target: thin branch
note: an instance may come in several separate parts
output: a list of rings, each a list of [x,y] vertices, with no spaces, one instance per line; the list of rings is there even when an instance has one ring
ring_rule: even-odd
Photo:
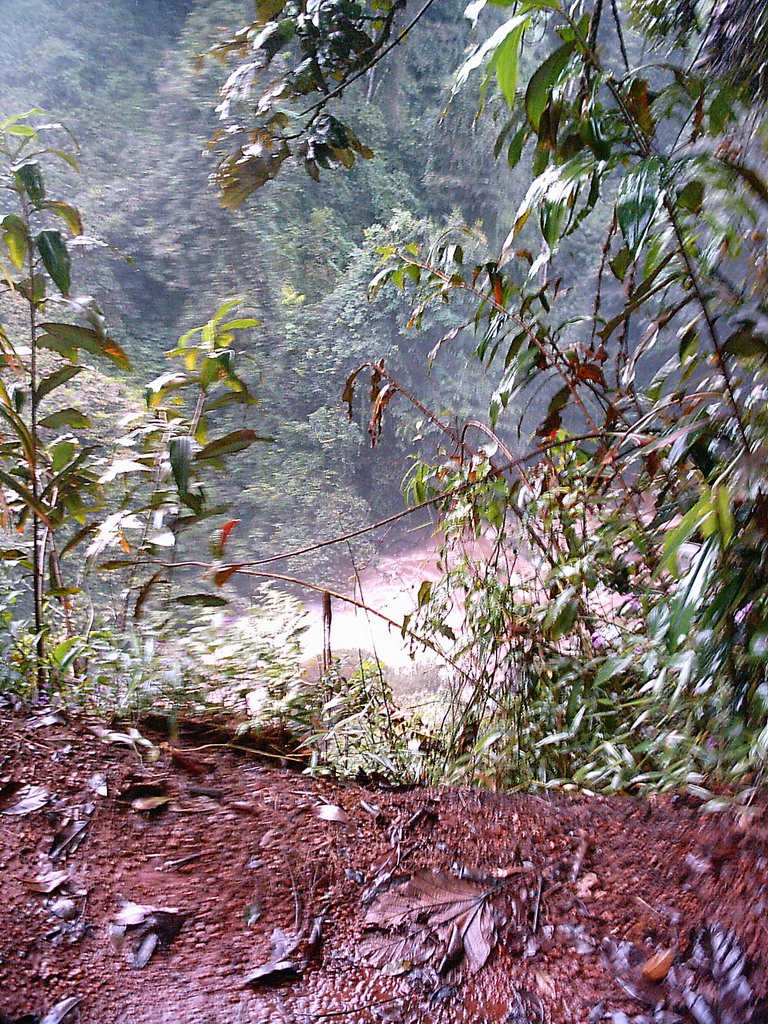
[[[355,74],[332,90],[319,101],[302,111],[299,116],[305,116],[324,107],[330,100],[342,94],[346,88],[362,77],[388,55],[406,36],[435,2],[435,0],[428,0],[404,29],[400,32],[396,38],[369,62],[365,65]]]

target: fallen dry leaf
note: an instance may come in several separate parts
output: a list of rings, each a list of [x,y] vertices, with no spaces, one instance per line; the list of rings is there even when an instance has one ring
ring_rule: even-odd
[[[659,981],[666,977],[675,958],[675,951],[670,948],[659,950],[648,959],[642,967],[642,972],[645,977],[652,981]]]
[[[23,884],[31,891],[45,895],[49,895],[68,881],[69,877],[68,871],[63,870],[46,873],[33,879],[24,879]]]
[[[497,890],[444,872],[425,870],[414,875],[403,885],[379,896],[366,915],[365,924],[386,929],[389,934],[364,940],[358,948],[361,955],[381,963],[386,951],[389,959],[419,963],[439,958],[438,970],[444,973],[464,961],[471,972],[475,973],[485,964],[496,941],[496,925],[489,899]]]
[[[131,801],[131,806],[133,810],[140,811],[150,811],[155,810],[166,805],[170,802],[170,797],[166,795],[156,795],[152,796],[139,797]]]
[[[15,783],[9,783],[0,793],[0,798],[9,790],[9,796],[5,805],[2,809],[2,814],[24,816],[41,809],[50,800],[50,793],[44,786],[24,785],[19,786]]]
[[[43,709],[39,715],[28,720],[26,728],[31,730],[66,723],[66,717],[64,713],[59,710],[47,709]]]
[[[52,861],[67,853],[73,853],[84,839],[88,823],[88,820],[74,820],[67,824],[55,834],[48,855]]]
[[[299,977],[303,974],[306,964],[302,959],[290,957],[298,947],[302,937],[286,933],[280,928],[275,928],[270,938],[272,953],[269,961],[259,966],[250,972],[243,981],[243,985],[254,987],[274,985]]]
[[[59,1024],[80,1002],[82,997],[67,997],[56,1004],[42,1019],[39,1024]]]
[[[89,777],[88,784],[91,790],[101,796],[107,797],[108,793],[106,775],[100,772],[96,772]]]
[[[161,908],[148,905],[142,905],[129,901],[124,903],[114,922],[110,926],[110,935],[116,948],[123,951],[130,966],[134,969],[141,969],[147,964],[158,945],[170,945],[180,932],[187,915],[176,908]],[[126,947],[126,941],[129,937],[132,941]]]
[[[335,805],[327,804],[322,804],[315,808],[315,816],[320,820],[342,824],[346,824],[350,821],[347,813],[341,808]]]
[[[580,899],[584,899],[598,883],[598,876],[593,872],[589,872],[582,876],[575,884],[575,890],[576,894]]]

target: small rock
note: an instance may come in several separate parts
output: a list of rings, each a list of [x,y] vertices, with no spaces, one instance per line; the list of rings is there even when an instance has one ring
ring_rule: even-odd
[[[593,872],[589,872],[582,876],[577,882],[575,886],[575,890],[578,897],[582,899],[586,897],[598,882],[598,876]]]

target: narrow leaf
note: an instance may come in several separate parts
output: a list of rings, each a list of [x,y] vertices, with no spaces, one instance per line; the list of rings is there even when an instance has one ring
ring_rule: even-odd
[[[636,258],[651,226],[652,222],[664,199],[662,176],[663,165],[660,158],[652,156],[647,158],[627,173],[619,185],[616,207],[618,219],[627,247],[632,257]]]
[[[169,443],[169,458],[175,482],[180,494],[184,495],[188,492],[190,470],[192,457],[193,439],[187,436],[172,438]]]
[[[521,44],[527,22],[523,22],[507,36],[497,50],[494,58],[496,75],[500,90],[510,107],[514,107],[517,85]]]
[[[230,433],[209,443],[195,456],[197,460],[206,460],[241,451],[246,449],[257,440],[272,442],[273,438],[264,437],[249,429],[241,429]]]
[[[74,365],[69,365],[60,368],[40,381],[37,390],[37,398],[39,402],[57,388],[65,383],[81,372],[83,367]]]

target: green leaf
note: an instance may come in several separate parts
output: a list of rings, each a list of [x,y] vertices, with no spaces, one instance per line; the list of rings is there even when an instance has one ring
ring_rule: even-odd
[[[256,441],[273,441],[273,438],[261,436],[251,429],[241,429],[232,432],[207,444],[195,457],[199,461],[217,458],[224,455],[242,451],[246,449]]]
[[[523,35],[528,22],[523,22],[507,36],[498,48],[494,56],[495,71],[500,90],[510,107],[514,107],[518,77],[520,52]]]
[[[53,230],[44,230],[37,235],[35,241],[46,270],[63,295],[67,295],[70,287],[70,272],[71,260],[66,244],[60,232]]]
[[[39,425],[48,429],[57,429],[63,427],[69,427],[73,429],[84,429],[90,427],[90,422],[86,416],[78,410],[71,408],[66,408],[49,415],[40,420]]]
[[[41,380],[37,389],[37,395],[38,403],[57,388],[65,383],[81,372],[83,368],[79,366],[68,365],[60,368]]]
[[[626,247],[622,247],[615,257],[610,260],[610,267],[615,277],[621,282],[625,281],[626,274],[633,261],[630,252]]]
[[[17,269],[22,269],[28,250],[29,235],[25,222],[19,217],[15,215],[8,215],[2,220],[3,240],[7,248],[12,262]]]
[[[30,138],[35,138],[38,134],[35,129],[27,125],[17,124],[10,127],[6,130],[6,133],[17,137]]]
[[[559,81],[573,54],[573,42],[567,42],[551,53],[540,67],[534,73],[529,81],[526,91],[525,104],[526,115],[531,126],[538,132],[541,117],[548,101],[550,91]]]
[[[681,208],[693,213],[698,213],[701,211],[705,190],[705,186],[703,182],[699,180],[693,180],[688,182],[678,195],[677,200],[677,205]]]
[[[12,475],[4,470],[0,469],[0,483],[16,494],[30,510],[36,512],[46,523],[49,522],[49,510],[35,497],[33,493],[22,484]]]
[[[713,100],[709,108],[710,130],[713,137],[721,134],[728,123],[735,118],[734,108],[736,97],[733,87],[727,83],[718,93]]]
[[[633,653],[626,655],[622,655],[610,656],[606,658],[600,668],[594,681],[594,686],[600,686],[625,670],[633,661],[635,657]]]
[[[470,56],[458,70],[456,76],[453,92],[455,94],[467,81],[471,73],[481,66],[487,59],[492,57],[505,41],[509,35],[515,32],[529,21],[526,15],[518,15],[501,25],[486,41],[476,48]]]
[[[188,493],[190,471],[193,451],[193,440],[190,436],[172,437],[169,443],[169,458],[175,482],[180,495],[184,496]]]
[[[52,467],[54,474],[57,474],[71,462],[77,451],[76,445],[71,440],[61,439],[52,448]]]
[[[77,236],[82,235],[83,231],[83,226],[80,212],[74,207],[67,203],[50,201],[42,202],[42,208],[52,211],[64,220],[69,228],[72,235]]]
[[[525,143],[527,141],[529,128],[527,124],[523,124],[514,135],[510,143],[507,154],[507,158],[509,166],[514,169],[520,161]]]
[[[233,320],[219,326],[218,330],[223,333],[231,330],[257,327],[261,326],[261,322],[259,320],[252,318],[241,318],[239,319]]]
[[[677,569],[677,561],[680,548],[701,526],[703,522],[714,515],[714,511],[711,498],[711,493],[708,487],[697,503],[686,513],[678,524],[668,532],[665,538],[662,557],[657,573],[666,568],[674,574]]]
[[[177,603],[187,606],[202,607],[223,607],[229,604],[228,600],[220,596],[202,593],[192,594],[183,595],[175,599]]]
[[[204,408],[205,413],[234,404],[255,405],[259,405],[259,400],[243,388],[243,390],[229,391],[213,399],[206,401]]]
[[[55,665],[60,671],[64,671],[84,648],[82,637],[76,636],[68,638],[57,645],[51,652],[51,657]]]
[[[676,594],[671,603],[669,624],[667,634],[667,644],[669,652],[674,652],[681,641],[690,635],[695,617],[705,609],[710,582],[717,565],[719,554],[719,547],[716,538],[712,537],[703,543],[692,559],[689,571],[681,581]]]
[[[67,354],[73,350],[82,349],[96,356],[105,356],[122,369],[131,370],[130,359],[117,342],[95,330],[71,324],[46,322],[41,325],[41,330],[46,332],[38,338],[38,346],[59,352],[69,358]]]
[[[660,157],[651,156],[645,159],[625,175],[620,184],[616,203],[617,217],[629,252],[635,259],[643,244],[654,219],[664,200],[663,173],[664,165]]]
[[[41,170],[38,161],[28,161],[15,169],[15,176],[17,185],[27,196],[34,207],[39,209],[45,197],[45,189]]]
[[[39,115],[43,115],[44,111],[36,107],[28,110],[20,114],[12,115],[0,124],[0,132],[5,132],[8,128],[10,126],[26,120],[32,116]]]

